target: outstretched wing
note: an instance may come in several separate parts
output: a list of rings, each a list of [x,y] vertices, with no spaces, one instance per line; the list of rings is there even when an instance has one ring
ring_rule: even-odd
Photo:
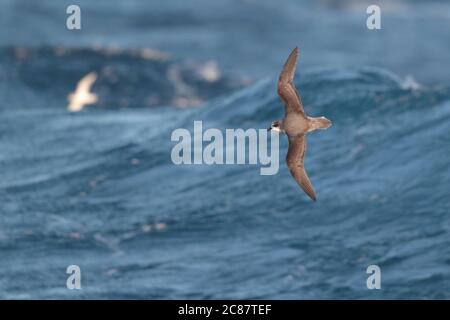
[[[296,67],[297,58],[298,54],[298,49],[296,46],[290,54],[287,60],[279,77],[278,84],[278,94],[283,102],[285,106],[285,111],[286,115],[289,113],[294,112],[299,113],[306,117],[301,100],[300,96],[293,83]]]
[[[289,169],[292,175],[296,181],[299,185],[310,198],[314,201],[316,201],[316,195],[314,191],[313,187],[305,170],[304,165],[304,157],[306,149],[306,135],[302,134],[294,137],[289,137],[289,147],[288,152],[286,158],[286,162]]]
[[[96,80],[97,78],[97,74],[94,72],[90,72],[90,73],[84,76],[78,83],[76,89],[76,91],[83,92],[90,92],[90,89],[93,84]]]

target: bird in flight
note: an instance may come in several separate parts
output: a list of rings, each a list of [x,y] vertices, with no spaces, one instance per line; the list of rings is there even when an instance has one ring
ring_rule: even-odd
[[[295,73],[298,54],[297,46],[290,54],[279,77],[277,91],[285,107],[285,114],[284,119],[273,122],[268,130],[272,130],[284,133],[288,136],[289,146],[286,158],[287,167],[295,180],[308,196],[314,201],[316,201],[316,195],[313,188],[304,166],[304,159],[306,148],[306,134],[317,129],[326,129],[331,126],[332,122],[324,117],[318,117],[316,118],[307,116],[303,107],[300,96],[293,83]]]
[[[66,108],[71,112],[77,112],[82,110],[85,105],[96,103],[99,100],[96,94],[90,92],[91,87],[96,80],[97,76],[95,72],[91,72],[83,77],[78,83],[75,92],[69,94],[68,98],[69,104]]]

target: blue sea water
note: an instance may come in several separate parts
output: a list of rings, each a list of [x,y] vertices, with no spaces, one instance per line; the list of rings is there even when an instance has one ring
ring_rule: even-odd
[[[1,0],[2,29],[0,38],[0,298],[7,299],[176,299],[450,299],[450,163],[450,85],[448,51],[450,44],[442,28],[450,25],[449,5],[444,2],[385,2],[384,26],[379,32],[365,29],[365,6],[353,1],[287,2],[281,7],[278,2],[218,1],[208,6],[205,1],[121,1],[78,2],[83,10],[83,31],[72,33],[65,28],[65,2],[47,1],[42,2]],[[175,166],[170,159],[172,131],[177,128],[192,129],[194,120],[202,120],[206,127],[227,128],[265,128],[284,113],[275,89],[278,73],[289,51],[298,44],[302,50],[295,83],[300,90],[307,114],[314,116],[324,115],[334,122],[330,129],[309,134],[306,165],[319,199],[313,204],[296,185],[283,161],[287,146],[286,137],[280,136],[280,172],[273,176],[259,176],[259,166]],[[74,115],[66,111],[67,97],[81,77],[94,70],[100,75],[92,90],[99,95],[99,102]],[[381,268],[382,290],[368,290],[366,268],[373,263]],[[80,265],[82,290],[66,289],[67,266]]]

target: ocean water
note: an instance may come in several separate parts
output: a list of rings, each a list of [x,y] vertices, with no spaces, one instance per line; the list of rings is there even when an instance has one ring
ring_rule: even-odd
[[[0,34],[0,299],[368,299],[450,299],[450,165],[450,79],[448,75],[448,45],[441,27],[450,25],[446,2],[399,2],[386,8],[386,27],[376,35],[365,30],[365,9],[353,2],[322,1],[317,4],[290,1],[280,8],[275,1],[263,5],[252,1],[219,1],[209,7],[197,0],[186,6],[181,2],[99,2],[95,4],[81,1],[85,24],[78,35],[65,30],[65,3],[1,0],[3,23],[13,31]],[[170,155],[172,149],[171,132],[178,127],[193,130],[193,121],[202,120],[205,127],[264,129],[284,113],[275,89],[278,73],[289,51],[298,44],[302,48],[296,80],[308,115],[325,116],[334,122],[329,130],[310,133],[305,164],[318,196],[317,203],[310,202],[291,177],[283,161],[287,146],[286,137],[280,136],[280,170],[276,176],[260,176],[258,165],[173,165]],[[99,102],[74,115],[66,111],[67,97],[81,77],[94,70],[100,75],[92,90],[99,95]],[[66,267],[77,264],[81,269],[81,290],[66,289]],[[367,290],[367,266],[375,264],[381,268],[382,290]],[[423,49],[407,31],[420,16],[422,25],[415,27],[429,42]],[[390,52],[385,56],[369,53],[370,49]],[[324,29],[304,28],[309,24],[324,25]],[[23,15],[25,23],[14,24]],[[288,30],[281,38],[275,35]]]

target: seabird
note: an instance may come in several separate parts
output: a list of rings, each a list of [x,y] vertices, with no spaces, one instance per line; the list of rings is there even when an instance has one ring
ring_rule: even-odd
[[[96,80],[97,76],[95,72],[91,72],[83,77],[78,83],[75,92],[69,94],[68,98],[69,104],[66,108],[71,112],[77,112],[82,110],[85,105],[90,104],[97,103],[98,99],[97,95],[90,92],[91,87]]]
[[[306,194],[314,201],[316,201],[316,195],[308,176],[304,167],[304,157],[306,149],[306,134],[317,129],[325,129],[331,126],[331,121],[324,117],[320,117],[316,118],[307,116],[304,111],[300,96],[293,83],[293,79],[295,74],[298,51],[297,46],[290,54],[279,77],[277,91],[285,107],[285,117],[281,120],[274,121],[268,130],[272,130],[286,133],[289,141],[289,146],[286,158],[287,165],[293,177]]]

